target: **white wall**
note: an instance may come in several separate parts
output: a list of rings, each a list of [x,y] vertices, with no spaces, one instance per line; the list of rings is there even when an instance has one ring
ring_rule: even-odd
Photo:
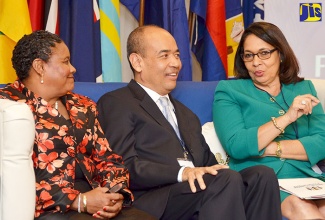
[[[265,14],[265,21],[273,23],[281,29],[295,53],[299,61],[301,69],[301,76],[308,78],[320,78],[325,79],[325,45],[324,41],[325,37],[325,29],[324,18],[322,14],[323,9],[319,10],[322,17],[322,21],[307,21],[300,22],[300,12],[304,14],[309,11],[301,10],[300,3],[318,3],[322,3],[322,7],[325,7],[325,1],[303,0],[304,1],[296,0],[264,0]],[[309,7],[314,14],[316,7]],[[317,20],[317,16],[310,17],[310,20]],[[308,4],[303,7],[304,8],[304,9],[308,8]]]

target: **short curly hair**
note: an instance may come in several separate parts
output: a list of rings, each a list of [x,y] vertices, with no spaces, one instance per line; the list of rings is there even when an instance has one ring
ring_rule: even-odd
[[[55,43],[60,43],[64,41],[57,35],[44,30],[40,30],[32,33],[28,35],[24,35],[17,43],[13,51],[13,55],[11,60],[14,69],[19,80],[23,80],[29,77],[29,71],[31,67],[34,60],[38,58],[46,62],[48,61],[52,53],[51,47],[55,47]]]

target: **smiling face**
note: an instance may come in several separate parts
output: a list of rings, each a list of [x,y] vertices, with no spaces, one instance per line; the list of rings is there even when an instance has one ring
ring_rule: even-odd
[[[253,60],[245,63],[245,65],[251,78],[256,86],[260,88],[268,87],[272,85],[279,84],[280,82],[279,76],[280,58],[278,51],[274,51],[271,55],[270,58],[262,60],[256,55]],[[275,48],[253,34],[246,37],[246,39],[243,45],[244,53],[251,53],[255,54],[262,51],[267,50],[271,50]]]
[[[54,92],[59,96],[65,95],[68,92],[74,90],[74,74],[76,70],[70,62],[70,53],[68,48],[65,43],[55,43],[56,46],[52,48],[52,53],[49,60],[43,64],[44,70],[44,86],[50,90]]]
[[[149,27],[144,30],[143,37],[144,47],[142,55],[134,53],[130,55],[130,60],[134,57],[132,64],[135,70],[135,80],[141,84],[155,91],[161,95],[165,95],[169,93],[176,87],[176,83],[179,72],[182,66],[180,58],[180,54],[175,40],[171,34],[165,30],[157,27]]]

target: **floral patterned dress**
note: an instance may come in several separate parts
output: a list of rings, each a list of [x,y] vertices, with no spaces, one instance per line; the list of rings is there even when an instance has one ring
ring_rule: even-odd
[[[124,195],[124,204],[130,204],[133,200],[133,194],[128,190],[129,182],[129,172],[123,164],[122,158],[111,150],[97,119],[97,110],[95,102],[88,98],[71,92],[62,97],[61,100],[65,106],[69,114],[70,119],[65,119],[57,110],[36,94],[29,90],[18,80],[2,89],[0,89],[0,98],[5,99],[9,99],[20,102],[25,102],[29,106],[33,113],[35,121],[35,138],[32,158],[36,177],[36,203],[35,218],[49,213],[47,212],[59,212],[63,213],[69,210],[71,204],[80,192],[75,187],[75,176],[76,166],[78,165],[91,187],[95,188],[99,186],[111,189]]]

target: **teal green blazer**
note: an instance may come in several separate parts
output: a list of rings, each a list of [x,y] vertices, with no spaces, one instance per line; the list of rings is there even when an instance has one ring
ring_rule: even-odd
[[[310,94],[317,96],[315,89],[311,81],[307,80],[294,84],[282,85],[282,93],[275,97],[276,102],[272,101],[267,93],[256,88],[251,80],[225,80],[218,83],[215,93],[213,107],[213,119],[216,131],[221,143],[230,157],[230,168],[238,171],[251,166],[262,164],[273,168],[279,178],[291,178],[312,176],[313,177],[323,177],[315,172],[312,168],[316,163],[325,158],[325,115],[320,103],[314,107],[311,115],[304,115],[298,119],[296,123],[290,125],[285,128],[285,133],[277,137],[276,140],[291,140],[298,139],[303,145],[308,155],[309,161],[304,161],[285,159],[285,160],[275,157],[268,157],[260,158],[264,150],[258,151],[258,145],[257,134],[259,126],[264,124],[271,120],[271,117],[277,117],[283,114],[283,110],[287,111],[293,100],[297,95]]]

